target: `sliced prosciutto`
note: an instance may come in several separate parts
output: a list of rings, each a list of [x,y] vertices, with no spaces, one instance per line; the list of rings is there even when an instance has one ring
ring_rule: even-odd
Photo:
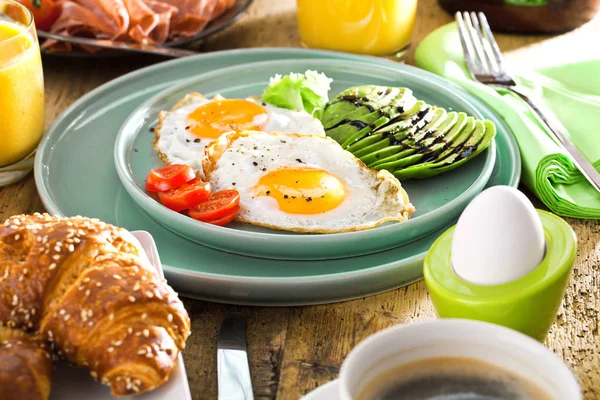
[[[203,30],[206,24],[233,6],[235,0],[60,0],[61,13],[51,28],[51,32],[64,35],[89,37],[149,44],[160,44],[173,39],[194,36]],[[45,41],[44,48],[56,51],[67,51],[72,49],[68,44]],[[87,51],[97,51],[92,48],[83,48]]]

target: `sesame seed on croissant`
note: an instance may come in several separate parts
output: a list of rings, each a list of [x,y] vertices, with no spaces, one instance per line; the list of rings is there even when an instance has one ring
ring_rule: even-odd
[[[80,366],[89,368],[92,376],[110,387],[115,396],[140,394],[164,384],[175,366],[177,357],[190,333],[189,317],[177,295],[152,267],[136,239],[126,230],[96,220],[81,217],[63,218],[36,214],[11,217],[0,228],[0,321],[9,327],[37,332],[48,341],[57,355]]]

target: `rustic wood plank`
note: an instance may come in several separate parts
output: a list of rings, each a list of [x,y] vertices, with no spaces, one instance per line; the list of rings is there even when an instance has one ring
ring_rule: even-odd
[[[393,325],[434,318],[435,314],[423,281],[379,295],[341,303],[300,308],[294,309],[291,315],[284,354],[280,384],[277,399],[296,399],[317,387],[337,377],[341,364],[349,351],[357,344],[370,335]]]
[[[192,319],[192,333],[184,353],[193,399],[215,399],[217,390],[216,373],[216,340],[220,323],[229,311],[238,310],[248,314],[248,341],[251,372],[257,399],[295,399],[322,384],[336,378],[343,359],[356,344],[368,336],[388,326],[434,318],[435,314],[423,281],[410,286],[378,295],[338,304],[288,308],[238,307],[183,299]],[[586,399],[600,399],[600,340],[599,329],[600,291],[598,280],[600,272],[600,226],[594,221],[568,220],[578,235],[579,251],[574,272],[556,322],[545,343],[575,371],[585,392]],[[46,123],[50,123],[69,105],[83,95],[106,81],[133,70],[163,60],[155,57],[137,56],[95,59],[44,57],[46,87]],[[208,51],[246,47],[296,47],[300,45],[296,21],[294,0],[256,0],[248,14],[237,23],[205,42],[201,49]],[[512,64],[532,67],[560,55],[562,59],[576,59],[582,54],[579,43],[600,40],[600,18],[577,30],[560,36],[538,36],[496,35],[500,46]],[[0,218],[43,210],[31,175],[22,181],[0,190]],[[412,42],[417,44],[435,28],[452,21],[452,17],[441,10],[435,0],[420,0],[417,23]],[[600,52],[600,48],[588,48],[587,56],[594,51]],[[413,46],[406,60],[412,63]]]
[[[600,224],[596,221],[587,221],[567,219],[575,231],[578,239],[578,253],[574,270],[568,285],[563,303],[560,308],[555,322],[546,341],[546,345],[550,348],[573,369],[584,391],[585,399],[600,399],[600,337],[599,333],[600,287],[599,283],[600,271]]]
[[[289,308],[264,308],[242,307],[217,304],[190,299],[183,299],[192,320],[192,334],[188,340],[184,355],[188,379],[190,384],[190,389],[194,399],[211,399],[216,397],[217,389],[217,360],[216,356],[218,331],[221,323],[228,313],[232,311],[240,311],[246,314],[248,318],[247,334],[248,354],[255,396],[257,400],[275,398],[278,388],[282,352],[286,339]]]

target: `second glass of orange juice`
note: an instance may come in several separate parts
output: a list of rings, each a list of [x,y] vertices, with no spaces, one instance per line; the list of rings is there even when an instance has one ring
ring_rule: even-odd
[[[20,4],[9,0],[0,0],[0,186],[16,181],[28,173],[33,166],[34,152],[42,137],[44,126],[44,88],[41,58],[32,13]]]
[[[304,45],[308,47],[379,56],[394,56],[399,55],[408,47],[416,18],[417,0],[297,0],[297,15],[301,39]]]

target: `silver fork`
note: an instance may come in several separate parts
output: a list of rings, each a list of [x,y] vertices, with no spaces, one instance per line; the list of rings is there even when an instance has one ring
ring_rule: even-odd
[[[571,157],[573,163],[594,188],[600,192],[600,174],[593,166],[565,136],[548,115],[543,113],[541,109],[527,96],[517,89],[515,81],[505,70],[501,53],[484,14],[480,12],[463,13],[457,12],[455,16],[467,67],[473,79],[481,83],[499,88],[510,90],[524,100],[538,116],[541,121]]]

